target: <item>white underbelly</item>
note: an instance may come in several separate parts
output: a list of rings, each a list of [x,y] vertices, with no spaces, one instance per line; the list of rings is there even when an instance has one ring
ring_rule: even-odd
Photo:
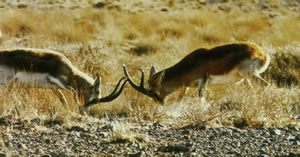
[[[31,86],[43,88],[57,88],[57,86],[49,82],[49,77],[51,76],[47,73],[39,73],[29,72],[25,72],[21,71],[23,72],[17,72],[15,75],[15,80],[19,83],[26,86]]]
[[[4,65],[0,65],[0,85],[3,84],[5,84],[11,82],[14,78],[14,69]]]
[[[237,72],[232,72],[230,73],[229,73],[225,75],[210,75],[209,78],[209,84],[223,84],[235,82],[239,79],[238,78]]]
[[[27,85],[36,85],[38,84],[42,86],[47,84],[47,78],[48,74],[44,73],[40,73],[24,72],[17,72],[15,75],[15,80],[22,84]]]
[[[40,73],[36,72],[20,71],[16,72],[14,68],[4,65],[0,65],[0,85],[2,85],[7,84],[12,82],[16,82],[24,86],[30,87],[47,88],[60,88],[65,89],[69,91],[70,90],[66,87],[69,86],[65,84],[60,80],[62,79],[66,81],[67,80],[67,76],[61,75],[60,77],[61,79],[52,76],[48,73]]]

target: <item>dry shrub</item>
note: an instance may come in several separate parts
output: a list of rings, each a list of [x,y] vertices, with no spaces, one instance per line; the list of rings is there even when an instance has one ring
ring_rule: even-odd
[[[115,121],[113,122],[112,123],[113,130],[110,134],[108,138],[108,141],[114,143],[137,143],[135,142],[144,143],[150,143],[151,141],[147,135],[143,134],[141,134],[137,131],[134,130],[138,130],[137,127],[133,126],[132,123]]]
[[[71,95],[64,92],[65,95],[68,102],[68,106],[63,105],[52,91],[48,89],[30,88],[23,88],[17,84],[7,86],[2,86],[0,92],[1,92],[0,107],[1,105],[0,116],[3,117],[7,117],[7,116],[18,119],[22,119],[31,120],[39,116],[43,120],[54,118],[55,119],[57,118],[63,121],[66,120],[64,115],[68,115],[69,112],[77,112],[78,108]]]
[[[222,126],[249,127],[259,127],[263,126],[267,127],[284,126],[291,125],[299,127],[299,124],[297,124],[295,115],[297,114],[295,108],[299,105],[298,101],[300,96],[299,89],[290,89],[282,88],[280,89],[275,86],[265,87],[255,83],[255,87],[252,89],[246,86],[229,86],[223,90],[210,90],[210,94],[207,98],[207,102],[204,103],[200,100],[196,101],[193,99],[187,99],[183,102],[189,106],[181,110],[181,112],[187,112],[184,116],[180,117],[181,125],[183,126],[196,125],[210,125],[219,127]]]
[[[2,95],[0,98],[0,116],[2,120],[9,124],[16,122],[23,122],[28,123],[25,125],[33,125],[35,130],[42,131],[50,131],[46,127],[54,127],[52,126],[61,127],[71,128],[74,126],[83,128],[87,128],[89,124],[93,123],[99,125],[107,122],[105,118],[101,120],[85,115],[79,115],[79,109],[72,96],[70,93],[63,91],[64,95],[66,98],[68,106],[66,106],[60,102],[59,98],[49,89],[29,88],[23,88],[19,85],[15,84],[10,87],[2,86],[0,89],[0,94]]]
[[[283,48],[278,48],[276,53],[272,55],[272,59],[270,65],[268,69],[264,75],[265,75],[271,79],[277,86],[282,87],[286,87],[298,86],[299,88],[300,82],[300,67],[299,63],[300,61],[299,48],[291,47],[287,47]]]
[[[240,112],[241,120],[245,123],[250,127],[265,126],[269,127],[293,125],[299,127],[295,120],[296,116],[292,116],[296,114],[294,110],[295,105],[299,105],[298,102],[300,94],[298,89],[291,89],[293,90],[283,88],[279,89],[275,86],[271,86],[266,88],[264,87],[260,87],[248,90],[246,95],[242,92],[234,92],[232,96],[231,101],[240,103],[240,110],[237,109],[238,112]]]

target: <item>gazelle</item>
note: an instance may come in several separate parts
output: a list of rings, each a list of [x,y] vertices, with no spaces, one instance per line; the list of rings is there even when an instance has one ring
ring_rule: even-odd
[[[131,86],[138,91],[148,96],[161,103],[164,103],[165,98],[171,93],[183,86],[189,87],[193,87],[195,86],[199,88],[199,96],[204,97],[207,84],[222,84],[246,79],[250,83],[248,79],[249,76],[254,76],[269,84],[268,82],[263,79],[260,75],[262,73],[266,70],[270,62],[270,56],[260,49],[260,47],[254,44],[246,43],[236,43],[232,44],[224,45],[209,49],[203,48],[198,49],[190,53],[179,62],[173,66],[156,73],[154,67],[151,68],[150,73],[150,77],[148,81],[149,88],[144,88],[144,75],[143,70],[139,69],[142,73],[140,85],[138,86],[129,75],[125,65],[123,65],[124,72]]]
[[[58,52],[49,50],[39,49],[19,48],[21,49],[6,49],[0,50],[0,85],[9,84],[13,82],[17,82],[23,86],[27,87],[50,88],[59,98],[61,102],[67,105],[66,99],[59,89],[66,90],[72,94],[76,102],[83,104],[84,110],[95,104],[99,103],[112,101],[120,95],[127,81],[123,82],[119,92],[118,89],[121,83],[125,78],[121,78],[112,93],[105,97],[101,97],[101,80],[99,76],[95,80],[79,70],[75,67],[72,64],[65,56]],[[80,107],[80,108],[82,112],[82,107]]]

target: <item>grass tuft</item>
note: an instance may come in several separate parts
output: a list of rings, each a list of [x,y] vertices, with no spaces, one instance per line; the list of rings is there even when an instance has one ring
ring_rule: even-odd
[[[131,123],[114,121],[112,124],[113,128],[113,132],[109,135],[108,140],[109,142],[114,143],[137,143],[135,142],[143,143],[147,143],[151,142],[151,141],[147,135],[144,135],[137,132],[135,128]]]

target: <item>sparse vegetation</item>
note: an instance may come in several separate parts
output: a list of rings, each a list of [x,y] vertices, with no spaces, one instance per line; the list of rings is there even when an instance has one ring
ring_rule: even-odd
[[[90,7],[80,7],[81,1],[74,1],[73,6],[65,6],[60,8],[56,6],[45,9],[47,5],[58,5],[44,2],[36,6],[22,4],[21,8],[16,7],[0,8],[0,48],[31,47],[52,49],[60,52],[67,56],[76,67],[92,76],[99,73],[102,78],[102,95],[104,96],[110,93],[116,83],[123,75],[122,64],[126,64],[134,79],[140,78],[138,69],[142,68],[147,73],[152,65],[161,70],[174,64],[194,49],[202,47],[211,47],[227,43],[249,41],[256,43],[264,48],[271,56],[271,63],[268,69],[262,76],[273,85],[268,87],[259,80],[252,80],[254,88],[250,88],[245,83],[240,86],[226,85],[208,87],[207,102],[199,102],[196,89],[192,89],[184,96],[184,88],[169,96],[167,103],[163,106],[156,104],[153,100],[138,93],[129,86],[127,86],[121,96],[113,102],[96,105],[90,109],[87,116],[78,115],[77,107],[70,94],[65,93],[69,102],[69,107],[63,106],[51,91],[46,89],[24,89],[16,85],[12,87],[0,86],[0,117],[31,120],[38,118],[44,121],[62,121],[64,125],[68,126],[89,121],[89,116],[101,119],[103,123],[109,123],[109,118],[124,118],[128,120],[124,124],[114,123],[114,132],[108,137],[112,141],[123,140],[132,143],[136,141],[150,142],[148,137],[131,130],[130,125],[158,122],[178,127],[209,125],[218,127],[223,126],[248,127],[274,127],[293,126],[299,128],[300,100],[300,17],[294,11],[271,5],[264,9],[251,8],[255,2],[233,1],[226,1],[219,4],[206,1],[200,3],[192,2],[181,3],[173,0],[155,2],[151,5],[138,0],[122,2],[111,2],[95,3],[90,0],[81,5]],[[0,146],[4,142],[0,140]]]
[[[156,65],[159,70],[174,64],[195,48],[215,46],[224,43],[244,41],[253,41],[263,46],[272,56],[272,62],[264,77],[273,83],[272,90],[266,90],[260,82],[255,84],[257,92],[253,92],[245,87],[237,87],[227,86],[222,89],[212,90],[209,99],[214,107],[225,103],[222,97],[226,97],[227,102],[235,102],[239,108],[234,110],[241,113],[250,105],[256,105],[261,111],[248,111],[261,114],[254,114],[240,115],[249,123],[263,115],[267,115],[264,124],[269,125],[276,125],[268,120],[273,118],[268,105],[274,107],[286,101],[286,97],[281,97],[276,91],[286,90],[287,93],[298,94],[300,73],[298,63],[300,59],[299,55],[300,51],[296,46],[300,41],[299,36],[299,17],[291,16],[279,17],[275,19],[268,18],[258,12],[250,15],[240,11],[233,11],[225,14],[221,11],[199,10],[164,12],[153,14],[146,12],[137,13],[133,12],[129,13],[125,10],[91,9],[56,10],[28,9],[24,8],[0,10],[4,16],[0,21],[0,27],[3,34],[1,41],[1,48],[20,47],[39,47],[57,50],[65,54],[80,69],[92,75],[99,73],[103,79],[103,95],[109,92],[116,80],[123,76],[121,64],[127,63],[129,69],[136,70],[140,68],[149,69],[151,65]],[[127,116],[137,117],[145,120],[162,121],[162,115],[169,105],[163,106],[154,103],[151,99],[145,98],[128,87],[122,96],[117,100],[108,104],[101,104],[93,108],[91,112],[101,117],[103,114],[114,115],[125,111]],[[16,110],[21,107],[37,111],[31,113],[41,113],[49,115],[75,112],[74,102],[71,101],[70,112],[60,104],[52,99],[56,99],[51,92],[41,89],[30,89],[30,94],[26,92],[17,92],[1,99],[2,109],[2,114],[6,114],[14,105]],[[169,102],[171,103],[198,104],[197,100],[190,102],[195,96],[195,91],[191,92],[181,100],[177,97],[178,93],[174,94]],[[290,110],[296,103],[297,96],[293,98],[288,96],[289,100],[281,106],[287,109],[285,115],[296,114],[296,111]],[[267,103],[254,93],[258,92],[277,101]],[[246,104],[248,99],[255,100],[254,104]],[[2,96],[7,92],[6,88],[2,87]],[[29,89],[22,89],[14,88],[13,90],[27,91]],[[238,88],[234,91],[226,92],[232,88]],[[161,112],[159,117],[155,116],[157,112]],[[209,111],[206,116],[212,116]],[[188,112],[190,116],[196,114]],[[25,109],[18,112],[26,111]]]

